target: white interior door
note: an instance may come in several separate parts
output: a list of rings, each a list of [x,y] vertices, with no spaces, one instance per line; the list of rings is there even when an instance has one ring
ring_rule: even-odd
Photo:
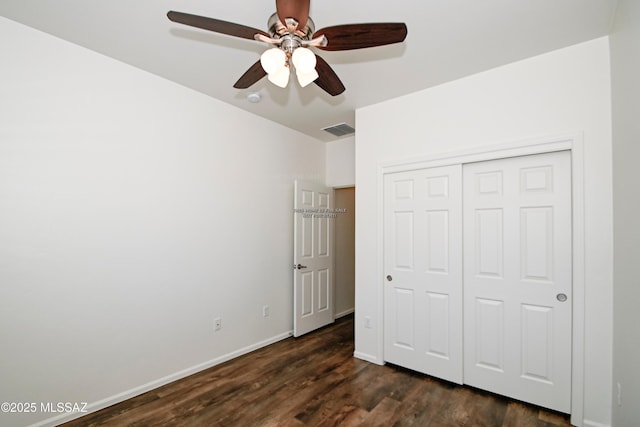
[[[333,225],[334,210],[333,190],[316,183],[297,180],[294,183],[294,258],[293,262],[294,270],[294,336],[298,336],[333,322],[334,318]]]
[[[386,361],[451,381],[462,383],[462,210],[461,165],[389,174],[384,177],[384,263],[385,270],[384,287],[384,357]]]
[[[563,412],[570,413],[571,358],[572,280],[571,160],[569,151],[466,164],[463,169],[464,212],[464,382],[476,387]]]

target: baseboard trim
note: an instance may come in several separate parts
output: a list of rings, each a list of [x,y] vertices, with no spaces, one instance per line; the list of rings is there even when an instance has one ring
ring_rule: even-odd
[[[597,422],[589,420],[584,420],[583,423],[583,427],[611,427],[611,425]]]
[[[339,313],[334,314],[334,319],[338,319],[346,316],[351,314],[355,312],[354,308],[349,308],[351,309],[348,309]]]
[[[87,404],[87,412],[81,413],[70,413],[62,414],[52,417],[31,425],[30,427],[54,427],[62,423],[70,421],[100,410],[157,388],[207,369],[243,355],[290,337],[293,335],[293,331],[288,331],[257,343],[253,344],[232,352],[188,368],[182,370],[153,381],[95,402]]]
[[[384,365],[384,362],[380,360],[376,357],[372,355],[361,352],[355,351],[354,353],[354,357],[363,360],[379,365]]]

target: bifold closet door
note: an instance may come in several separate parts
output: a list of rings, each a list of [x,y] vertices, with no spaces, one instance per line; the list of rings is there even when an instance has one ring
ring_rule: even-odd
[[[447,380],[462,383],[462,210],[462,166],[451,166],[396,173],[384,175],[384,357],[386,361]]]
[[[464,291],[464,382],[476,387],[563,412],[570,413],[572,317],[572,257],[571,160],[569,151],[467,164],[463,167]]]

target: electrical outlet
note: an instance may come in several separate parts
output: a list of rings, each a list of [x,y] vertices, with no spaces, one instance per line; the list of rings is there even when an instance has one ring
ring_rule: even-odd
[[[214,319],[214,330],[216,331],[220,331],[222,327],[222,319],[219,317],[218,317]]]
[[[372,328],[371,319],[371,317],[369,316],[365,316],[364,319],[364,327],[370,329]]]
[[[268,305],[264,305],[262,311],[263,317],[269,317],[270,313],[270,307]]]

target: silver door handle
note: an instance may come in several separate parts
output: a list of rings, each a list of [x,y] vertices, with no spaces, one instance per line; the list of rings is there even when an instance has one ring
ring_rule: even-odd
[[[295,265],[294,264],[294,269],[306,269],[307,267],[307,266],[299,264]]]
[[[562,293],[558,293],[556,297],[558,301],[563,302],[567,301],[568,298],[566,294]]]
[[[391,275],[387,275],[386,278],[388,282],[389,280],[389,282],[393,280],[392,276]]]

